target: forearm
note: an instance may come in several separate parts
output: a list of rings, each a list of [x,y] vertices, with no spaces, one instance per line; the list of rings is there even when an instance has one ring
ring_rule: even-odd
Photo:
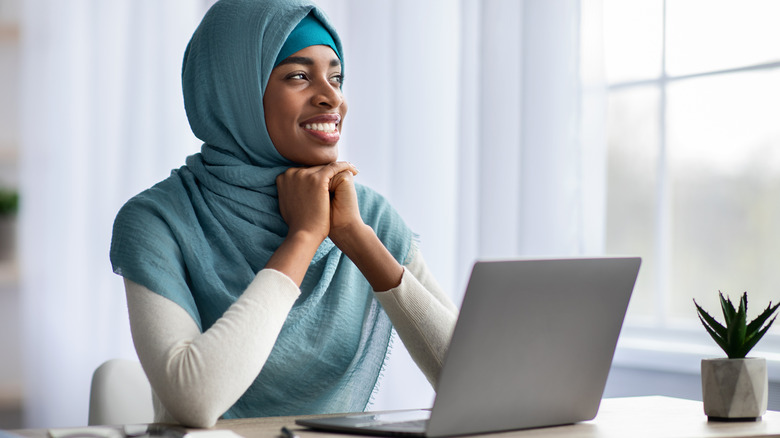
[[[289,277],[297,286],[301,285],[312,259],[317,249],[324,239],[324,237],[320,237],[303,231],[295,232],[291,231],[280,246],[274,253],[266,264],[265,268],[273,269],[282,273]]]
[[[414,361],[422,371],[431,384],[435,387],[457,318],[457,308],[434,280],[419,252],[416,252],[403,274],[401,284],[394,288],[385,292],[376,292],[376,296],[391,319],[395,328]]]
[[[344,230],[341,230],[337,233],[331,233],[330,237],[337,246],[358,268],[375,291],[386,291],[400,285],[404,269],[387,249],[370,226],[361,223]]]
[[[171,415],[179,422],[190,426],[209,427],[242,395],[260,372],[274,344],[288,313],[299,294],[299,290],[285,275],[269,270],[260,272],[244,293],[211,328],[202,333],[187,312],[177,304],[137,284],[126,280],[126,286],[132,334],[139,357],[156,394]]]

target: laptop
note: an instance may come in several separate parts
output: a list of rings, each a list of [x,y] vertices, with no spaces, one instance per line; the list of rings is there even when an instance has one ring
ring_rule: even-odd
[[[438,381],[434,403],[430,410],[393,411],[386,413],[364,413],[317,419],[298,419],[296,423],[313,429],[371,435],[437,437],[476,434],[570,424],[593,419],[597,413],[628,304],[640,268],[641,258],[601,258],[478,261],[474,264],[459,315]]]

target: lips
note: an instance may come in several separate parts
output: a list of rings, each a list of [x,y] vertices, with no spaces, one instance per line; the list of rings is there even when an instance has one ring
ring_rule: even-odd
[[[341,116],[338,114],[323,114],[307,119],[299,125],[305,129],[310,129],[329,132],[335,130],[341,120]]]
[[[340,137],[338,127],[341,121],[341,116],[338,114],[322,114],[308,119],[299,124],[306,132],[320,140],[327,143],[333,143],[338,141]]]

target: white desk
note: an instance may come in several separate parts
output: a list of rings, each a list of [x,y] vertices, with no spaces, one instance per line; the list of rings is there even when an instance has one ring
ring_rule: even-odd
[[[693,438],[780,437],[780,412],[768,411],[760,421],[746,422],[709,422],[703,411],[701,402],[665,397],[633,397],[603,400],[597,417],[593,420],[572,425],[490,434],[489,437],[550,438],[582,437],[587,438]],[[295,419],[301,417],[270,417],[219,421],[215,428],[231,430],[246,438],[279,438],[281,426],[286,426],[299,434],[301,438],[348,438],[355,435],[316,432],[295,425]],[[47,429],[29,429],[10,432],[29,438],[47,438]]]
[[[665,397],[632,397],[627,398],[604,399],[597,416],[594,420],[573,425],[516,431],[485,435],[493,437],[544,438],[572,437],[595,438],[684,438],[780,437],[780,412],[768,411],[760,421],[748,422],[710,422],[704,413],[701,402]],[[294,424],[295,417],[278,417],[270,419],[221,420],[216,428],[230,429],[247,438],[279,437],[279,429],[285,425],[299,434],[301,438],[327,438],[332,437],[349,438],[349,435],[311,431]]]

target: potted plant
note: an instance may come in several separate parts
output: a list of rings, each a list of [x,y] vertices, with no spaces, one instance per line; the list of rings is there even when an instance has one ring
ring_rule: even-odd
[[[717,321],[694,301],[699,318],[709,334],[726,354],[728,358],[703,359],[701,363],[702,393],[705,414],[712,420],[755,420],[761,417],[766,411],[768,399],[768,378],[765,358],[746,357],[748,353],[766,333],[777,317],[770,319],[780,304],[771,304],[753,320],[747,323],[747,292],[743,293],[737,307],[719,291],[721,308],[725,321],[725,326]]]
[[[18,209],[19,196],[17,191],[0,188],[0,261],[4,261],[10,258],[14,251],[16,238],[15,233],[16,214]]]

